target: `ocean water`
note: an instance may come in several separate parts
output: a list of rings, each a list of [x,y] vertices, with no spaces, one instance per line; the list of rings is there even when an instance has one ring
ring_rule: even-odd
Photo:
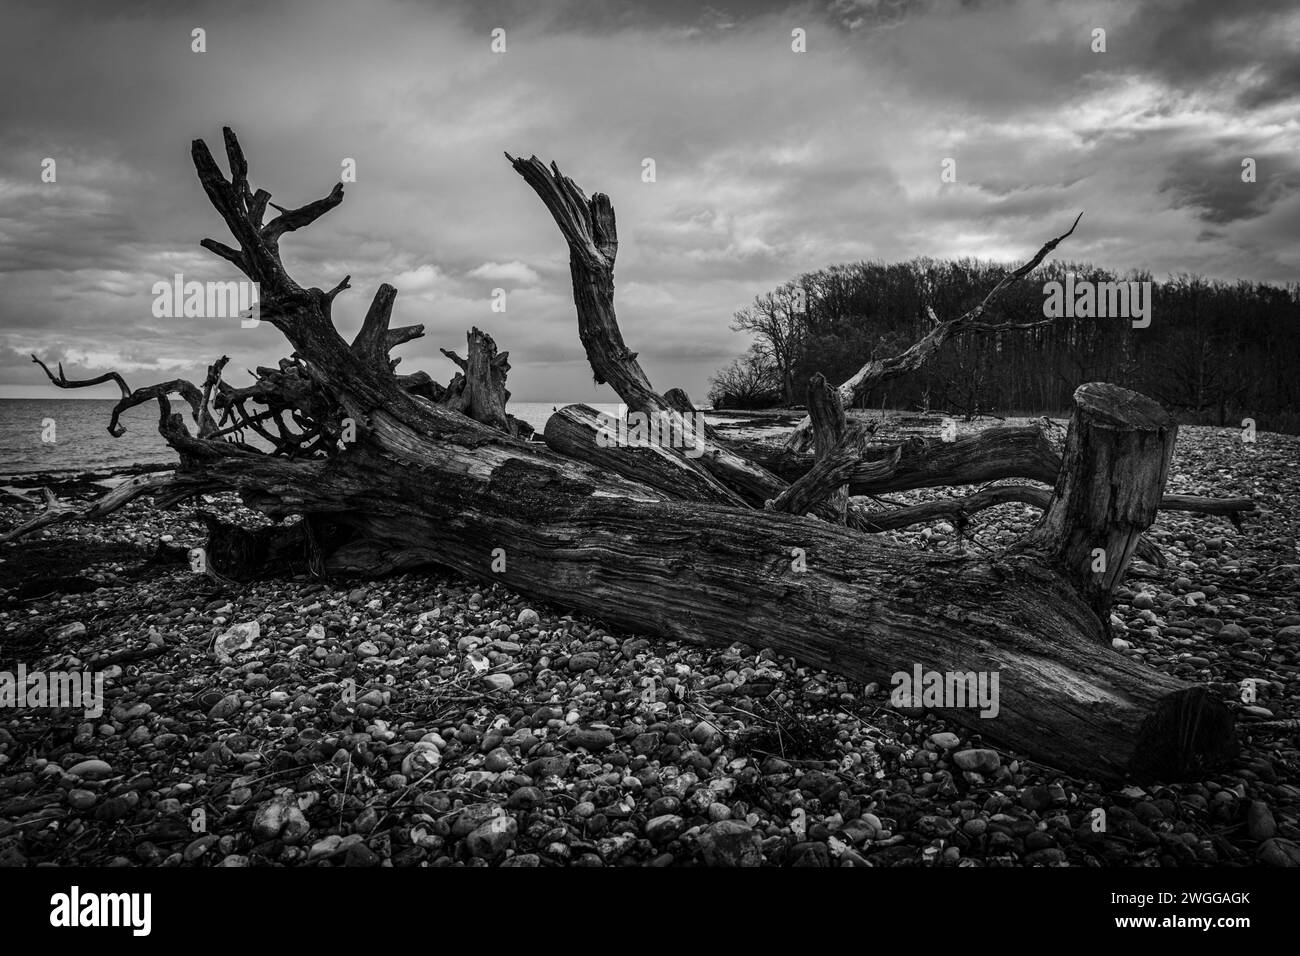
[[[67,473],[117,469],[136,464],[175,464],[176,456],[157,433],[158,408],[154,402],[128,410],[120,419],[127,431],[118,439],[106,431],[115,400],[54,398],[50,399],[0,399],[0,476],[36,473]],[[571,402],[509,403],[507,411],[532,425],[540,434],[553,410]],[[191,431],[196,429],[185,403],[173,398],[172,409],[183,411]],[[616,414],[617,404],[591,404],[596,410]]]

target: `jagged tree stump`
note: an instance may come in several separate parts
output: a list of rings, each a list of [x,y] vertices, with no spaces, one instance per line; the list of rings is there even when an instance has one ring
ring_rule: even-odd
[[[1067,435],[1062,465],[1052,498],[1039,525],[1025,545],[1039,549],[1074,579],[1087,602],[1105,619],[1116,584],[1123,579],[1145,529],[1153,523],[1159,510],[1176,439],[1177,426],[1168,412],[1150,398],[1115,385],[1091,382],[1076,389],[1074,410]]]

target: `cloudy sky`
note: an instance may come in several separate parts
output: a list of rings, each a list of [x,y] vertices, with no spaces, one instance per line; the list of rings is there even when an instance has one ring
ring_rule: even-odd
[[[749,344],[729,327],[734,310],[797,273],[842,261],[922,255],[1020,259],[1086,212],[1064,255],[1106,266],[1285,282],[1300,276],[1300,7],[1291,0],[1155,2],[852,0],[791,4],[757,0],[584,2],[234,1],[0,2],[0,397],[50,395],[28,354],[61,360],[74,378],[117,368],[135,385],[181,376],[200,378],[211,359],[229,353],[234,371],[272,362],[286,350],[270,325],[244,331],[236,320],[154,319],[152,285],[177,273],[202,281],[239,277],[197,244],[205,236],[230,241],[193,175],[189,141],[203,137],[220,157],[221,126],[234,126],[250,159],[250,180],[289,207],[326,195],[349,157],[358,168],[343,205],[282,244],[291,273],[303,285],[329,288],[348,272],[354,286],[334,306],[341,329],[351,336],[378,282],[399,288],[394,324],[425,323],[427,337],[402,347],[402,372],[423,368],[444,382],[454,370],[437,348],[463,349],[468,327],[482,326],[511,354],[513,398],[525,401],[609,401],[613,394],[593,386],[576,333],[564,244],[546,212],[501,152],[552,159],[587,192],[608,192],[619,216],[617,302],[624,335],[661,391],[677,384],[702,401],[710,374]],[[1257,161],[1257,183],[1241,182],[1242,158]],[[491,291],[507,289],[507,312],[491,312]],[[943,159],[955,159],[957,183],[940,182]],[[55,159],[56,183],[41,182],[43,159]],[[505,30],[506,52],[491,52],[492,29]],[[656,182],[641,182],[643,159],[655,159]],[[806,53],[791,50],[793,29],[806,30]],[[206,30],[206,52],[191,51],[193,29]],[[1094,28],[1105,29],[1105,53],[1092,52]]]

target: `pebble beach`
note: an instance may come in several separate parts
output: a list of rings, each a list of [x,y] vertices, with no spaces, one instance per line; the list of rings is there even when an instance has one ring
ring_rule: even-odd
[[[148,866],[565,866],[1164,867],[1300,865],[1300,475],[1300,438],[1263,433],[1249,446],[1232,430],[1185,426],[1180,431],[1168,492],[1255,498],[1260,508],[1239,530],[1223,518],[1164,512],[1148,535],[1168,557],[1168,568],[1135,563],[1112,608],[1113,647],[1159,670],[1205,685],[1235,708],[1243,749],[1237,762],[1199,782],[1112,788],[1033,763],[922,711],[892,707],[888,689],[806,667],[764,646],[703,647],[632,633],[435,569],[373,581],[296,578],[228,588],[190,570],[183,555],[205,538],[192,506],[165,512],[138,501],[105,521],[64,523],[0,550],[0,670],[99,670],[105,677],[104,712],[93,719],[71,710],[0,709],[0,864]],[[976,553],[1004,548],[1031,528],[1039,513],[1023,505],[1004,505],[977,514],[963,539],[944,521],[883,536],[902,547]],[[35,507],[12,498],[0,501],[0,527],[29,518]],[[232,496],[202,501],[202,510],[254,521]],[[91,481],[59,483],[60,496],[81,500],[103,492]],[[951,488],[889,495],[895,505],[946,496]],[[1242,703],[1241,684],[1253,680],[1257,699]]]

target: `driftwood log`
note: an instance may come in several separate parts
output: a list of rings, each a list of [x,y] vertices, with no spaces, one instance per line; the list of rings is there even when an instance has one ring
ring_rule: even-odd
[[[1237,745],[1229,710],[1201,688],[1153,671],[1111,649],[1105,607],[1160,503],[1176,430],[1152,401],[1099,383],[1080,387],[1062,461],[1036,429],[1001,429],[953,442],[860,446],[831,406],[820,452],[805,468],[792,450],[768,458],[707,431],[702,455],[677,447],[601,447],[597,414],[575,405],[550,418],[543,442],[529,441],[505,411],[507,362],[487,333],[471,331],[459,378],[445,388],[422,373],[398,376],[389,350],[424,334],[421,325],[390,326],[396,290],[381,284],[356,338],[345,342],[331,320],[332,301],[350,285],[346,278],[328,291],[300,286],[282,266],[278,241],[341,203],[343,189],[263,223],[271,194],[250,186],[245,156],[233,132],[225,130],[228,178],[200,140],[191,149],[199,180],[236,243],[202,242],[260,286],[261,317],[283,333],[294,353],[245,390],[221,382],[224,359],[214,364],[203,387],[174,382],[132,391],[117,377],[123,396],[114,415],[148,400],[159,403],[159,431],[181,459],[176,474],[123,486],[87,508],[56,507],[8,532],[7,541],[57,521],[100,516],[145,493],[165,505],[227,489],[276,521],[300,517],[272,543],[222,533],[209,544],[216,571],[233,580],[258,572],[253,556],[275,556],[274,569],[297,547],[315,572],[381,574],[435,563],[641,632],[690,641],[763,645],[861,681],[888,684],[898,671],[998,672],[999,714],[986,720],[974,709],[950,708],[940,712],[992,742],[1064,771],[1105,779],[1195,776],[1231,757]],[[579,332],[593,370],[631,409],[678,422],[694,410],[684,392],[657,393],[622,337],[613,308],[613,269],[617,244],[613,206],[603,194],[588,200],[572,181],[535,159],[510,161],[547,207],[568,244]],[[1024,476],[1054,486],[1030,489],[1046,515],[1034,534],[1003,554],[977,558],[911,550],[882,543],[843,493],[978,482]],[[199,426],[192,435],[168,401],[173,393],[189,402]],[[244,443],[245,428],[267,439],[271,452]],[[78,383],[46,371],[57,386],[80,387]],[[1107,571],[1092,571],[1099,548]]]

